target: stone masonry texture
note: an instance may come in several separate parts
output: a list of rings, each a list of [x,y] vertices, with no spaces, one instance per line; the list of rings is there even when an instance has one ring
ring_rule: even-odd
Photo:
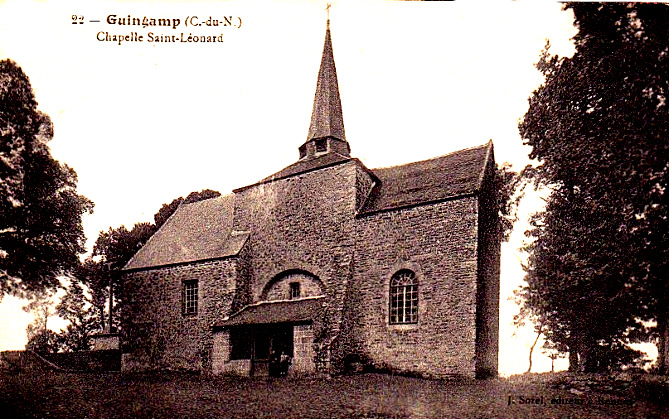
[[[356,301],[351,310],[354,319],[353,338],[359,340],[363,355],[371,360],[373,364],[391,369],[441,377],[452,375],[472,376],[474,372],[475,350],[477,219],[477,199],[473,197],[376,214],[358,219],[354,289],[352,293]],[[402,269],[409,269],[415,273],[418,281],[418,324],[393,325],[389,323],[389,296],[391,275]]]
[[[334,373],[343,370],[351,359],[385,370],[413,373],[431,377],[483,377],[497,374],[499,287],[499,240],[491,177],[495,166],[493,158],[488,162],[481,191],[440,201],[371,213],[357,214],[377,180],[356,158],[234,191],[233,230],[250,234],[240,254],[220,259],[126,272],[122,277],[128,302],[124,310],[124,369],[159,368],[220,373],[251,370],[249,360],[228,365],[231,342],[226,331],[212,328],[213,324],[227,318],[248,304],[288,298],[289,282],[300,282],[302,297],[323,295],[321,313],[307,324],[293,325],[294,373],[316,371]],[[418,282],[418,323],[395,325],[389,323],[390,278],[401,269],[413,270]],[[183,282],[198,281],[198,312],[194,315],[182,313]]]
[[[155,269],[129,273],[125,277],[124,284],[126,295],[131,296],[124,313],[124,330],[127,332],[123,350],[131,355],[123,358],[126,365],[136,365],[142,368],[166,368],[178,370],[194,370],[211,369],[211,349],[213,344],[211,326],[214,320],[219,319],[222,313],[229,313],[238,294],[236,279],[238,264],[234,258],[216,261]],[[182,309],[183,283],[192,280],[198,280],[198,301],[197,314],[184,314]]]

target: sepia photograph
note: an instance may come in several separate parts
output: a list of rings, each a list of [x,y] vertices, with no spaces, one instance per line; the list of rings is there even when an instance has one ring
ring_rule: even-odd
[[[669,183],[669,4],[640,2],[308,0],[100,0],[96,1],[0,0],[0,411],[3,417],[98,418],[133,417],[474,418],[669,417],[669,202],[665,191]]]

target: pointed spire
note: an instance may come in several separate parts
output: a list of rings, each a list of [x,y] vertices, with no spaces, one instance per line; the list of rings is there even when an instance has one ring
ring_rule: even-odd
[[[345,142],[345,136],[342,111],[335,65],[333,56],[330,29],[330,22],[328,18],[324,45],[321,64],[318,76],[317,84],[307,142],[317,138],[332,137]]]

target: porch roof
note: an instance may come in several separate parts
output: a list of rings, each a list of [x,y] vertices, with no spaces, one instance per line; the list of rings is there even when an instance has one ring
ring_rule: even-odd
[[[215,328],[222,328],[232,326],[258,324],[287,323],[292,323],[310,321],[314,319],[321,309],[322,301],[323,296],[292,300],[270,301],[262,302],[246,306],[239,311],[228,318],[217,322],[212,326]]]

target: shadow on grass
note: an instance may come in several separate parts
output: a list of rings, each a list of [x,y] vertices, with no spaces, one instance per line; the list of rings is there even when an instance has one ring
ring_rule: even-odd
[[[346,418],[416,418],[523,417],[551,418],[566,417],[664,417],[659,406],[635,400],[633,406],[546,406],[510,404],[510,397],[544,396],[548,401],[552,397],[575,397],[569,390],[554,389],[547,379],[499,379],[459,382],[434,380],[378,374],[365,374],[324,378],[300,378],[260,379],[206,376],[171,373],[128,374],[124,373],[47,373],[0,374],[0,411],[3,417],[95,418],[122,417],[199,417]]]

